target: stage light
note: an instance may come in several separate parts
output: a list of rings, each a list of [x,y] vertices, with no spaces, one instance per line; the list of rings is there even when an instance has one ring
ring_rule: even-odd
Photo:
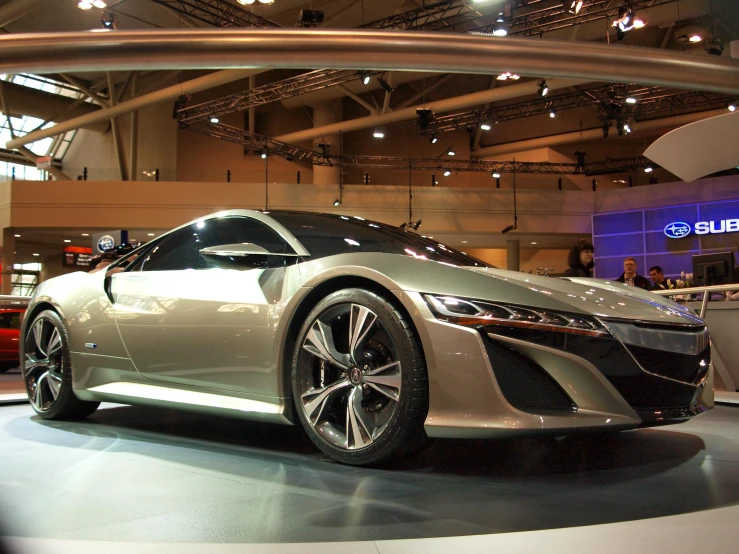
[[[549,113],[549,117],[551,118],[555,118],[556,116],[556,111],[553,109],[551,109]]]
[[[506,234],[511,231],[516,229],[518,228],[514,225],[509,225],[504,229],[502,230],[502,234]]]
[[[210,118],[210,122],[214,124],[215,124],[219,123],[219,119],[216,117],[214,116]]]
[[[727,106],[727,109],[731,112],[735,112],[737,108],[735,103],[733,102]]]
[[[432,144],[436,144],[438,141],[438,136],[435,132],[429,139],[429,142]]]
[[[628,104],[635,104],[637,103],[637,99],[634,97],[627,97],[624,101]]]
[[[384,132],[381,130],[375,130],[373,133],[373,137],[379,139],[385,138],[384,137]]]
[[[117,30],[116,20],[114,14],[105,12],[101,18],[101,24],[103,29],[110,30]]]
[[[543,79],[539,81],[537,93],[542,97],[546,96],[548,94],[549,90],[546,80]]]
[[[653,168],[649,166],[646,166],[644,170],[645,173],[649,173],[653,172]]]
[[[448,156],[455,156],[456,154],[456,150],[455,152],[454,147],[450,146],[450,148],[449,146],[446,152]]]
[[[500,173],[496,171],[492,171],[491,176],[492,178],[496,178],[497,179],[501,177],[501,175]]]
[[[358,71],[358,74],[361,78],[363,85],[367,85],[370,83],[371,79],[371,73],[368,71]]]
[[[446,177],[450,176],[452,172],[448,169],[444,171],[443,175]]]
[[[480,126],[480,129],[484,131],[488,131],[492,129],[491,128],[490,124],[486,123],[482,123]]]
[[[261,152],[261,157],[262,159],[266,159],[267,157],[267,150],[265,149],[264,148]]]
[[[383,78],[378,76],[377,80],[384,90],[389,93],[392,93],[396,90]]]
[[[563,9],[568,13],[578,15],[583,5],[583,0],[563,0]]]
[[[507,36],[508,32],[507,25],[504,17],[502,12],[500,12],[496,21],[493,27],[493,36],[500,37]]]

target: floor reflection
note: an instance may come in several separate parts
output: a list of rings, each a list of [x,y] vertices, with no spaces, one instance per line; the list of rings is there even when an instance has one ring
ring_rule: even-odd
[[[64,469],[80,495],[120,503],[115,513],[93,512],[96,502],[75,504],[79,519],[48,525],[55,536],[101,540],[139,540],[241,542],[370,540],[494,533],[589,525],[686,513],[739,503],[739,475],[735,470],[739,455],[739,409],[719,408],[686,424],[609,436],[591,435],[486,441],[435,440],[425,451],[411,459],[382,468],[352,468],[331,462],[315,449],[300,428],[257,423],[160,409],[108,406],[84,422],[47,422],[30,416],[30,407],[15,407],[16,415],[8,420],[0,408],[0,466],[8,469],[24,492],[8,506],[10,533],[24,535],[24,517],[37,522],[33,510],[59,501],[48,488],[41,492],[36,459],[47,453],[64,464],[75,459],[78,466]],[[0,481],[0,506],[14,489]],[[4,436],[17,444],[16,455]],[[32,451],[35,460],[23,460]],[[125,503],[136,507],[130,514]]]

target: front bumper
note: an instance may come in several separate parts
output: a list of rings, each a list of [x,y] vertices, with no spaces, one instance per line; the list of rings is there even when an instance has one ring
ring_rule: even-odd
[[[692,375],[672,357],[669,363],[646,372],[633,353],[636,349],[616,338],[600,339],[500,327],[475,329],[451,324],[436,319],[419,293],[401,292],[397,295],[412,315],[421,338],[428,368],[430,409],[425,425],[428,436],[479,438],[607,428],[627,429],[681,422],[713,407],[713,371],[707,359],[708,347],[697,354],[694,361],[703,360],[706,364]],[[651,352],[643,350],[639,353],[642,359]],[[663,375],[669,371],[677,371],[676,376]]]

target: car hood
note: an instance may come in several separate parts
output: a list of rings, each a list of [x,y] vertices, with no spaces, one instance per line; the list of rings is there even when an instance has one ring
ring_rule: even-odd
[[[391,289],[454,296],[597,316],[604,318],[637,320],[666,324],[691,325],[703,324],[701,320],[676,303],[655,294],[618,283],[594,279],[559,279],[491,268],[453,266],[449,264],[394,254],[368,253],[356,253],[327,257],[301,264],[301,273],[304,286],[316,286],[325,280],[338,275],[362,276],[378,281]]]

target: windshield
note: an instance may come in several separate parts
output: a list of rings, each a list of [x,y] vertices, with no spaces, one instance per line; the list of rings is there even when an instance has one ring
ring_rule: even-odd
[[[312,259],[347,253],[362,252],[392,253],[462,266],[492,267],[484,262],[455,249],[423,237],[414,232],[367,220],[354,216],[300,212],[271,211],[267,214],[283,225],[301,242],[310,253]]]

